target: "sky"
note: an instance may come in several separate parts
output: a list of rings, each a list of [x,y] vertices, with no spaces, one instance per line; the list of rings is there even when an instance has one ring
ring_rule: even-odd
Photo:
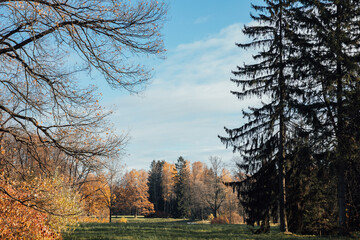
[[[232,160],[235,155],[220,142],[218,135],[226,136],[224,126],[230,128],[239,127],[244,122],[241,111],[254,103],[252,99],[239,101],[234,95],[230,94],[230,90],[236,90],[236,86],[229,80],[232,76],[231,71],[245,62],[251,61],[251,52],[247,52],[235,46],[235,42],[244,42],[248,41],[241,31],[242,27],[250,22],[251,3],[259,3],[259,1],[241,0],[167,0],[169,7],[168,15],[162,33],[167,51],[166,59],[154,59],[146,62],[149,68],[154,67],[153,78],[145,91],[138,95],[121,93],[117,90],[104,89],[105,93],[101,103],[114,112],[110,119],[118,133],[129,133],[130,139],[126,154],[121,161],[130,169],[148,169],[152,160],[164,160],[173,164],[180,155],[191,162],[200,161],[207,163],[210,156],[216,156],[221,157],[226,166],[230,167],[234,165]]]

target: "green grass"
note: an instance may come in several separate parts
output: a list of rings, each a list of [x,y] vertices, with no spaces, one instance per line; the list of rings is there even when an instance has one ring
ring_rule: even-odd
[[[161,219],[157,218],[151,219],[141,217],[135,218],[128,216],[127,215],[128,223],[125,224],[117,223],[115,218],[113,223],[83,223],[73,232],[69,234],[64,234],[64,239],[79,239],[129,239],[133,240],[138,239],[190,239],[329,239],[322,237],[308,236],[286,235],[280,232],[277,227],[272,227],[270,234],[253,234],[246,225],[221,225],[199,224],[188,224],[189,220],[169,219]],[[338,238],[330,238],[333,239],[340,239]]]

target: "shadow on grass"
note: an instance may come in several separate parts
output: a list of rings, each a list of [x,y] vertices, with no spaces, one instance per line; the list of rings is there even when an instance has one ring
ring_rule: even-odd
[[[140,221],[129,221],[129,223],[84,223],[80,224],[79,228],[72,233],[68,234],[64,234],[64,239],[131,239],[158,239],[162,240],[169,239],[329,239],[325,237],[286,235],[280,232],[278,227],[271,227],[271,234],[262,234],[254,235],[246,225],[221,225],[199,224],[187,224],[189,220],[159,219],[143,219]]]

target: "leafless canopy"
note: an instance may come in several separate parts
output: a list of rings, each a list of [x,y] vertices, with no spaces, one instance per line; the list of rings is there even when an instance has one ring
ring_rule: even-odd
[[[29,0],[25,1],[9,0],[0,0],[0,122],[1,146],[0,165],[8,164],[6,157],[16,150],[5,146],[6,141],[14,141],[25,145],[28,151],[36,151],[39,145],[58,149],[66,155],[84,161],[97,156],[109,156],[118,152],[126,140],[124,136],[119,137],[112,133],[106,120],[107,112],[99,105],[92,86],[80,87],[76,79],[81,71],[90,70],[101,73],[112,87],[125,89],[131,92],[138,92],[150,78],[150,72],[141,65],[136,64],[139,55],[162,54],[164,50],[159,30],[163,22],[166,11],[166,5],[153,1],[137,1],[133,2],[118,0]]]

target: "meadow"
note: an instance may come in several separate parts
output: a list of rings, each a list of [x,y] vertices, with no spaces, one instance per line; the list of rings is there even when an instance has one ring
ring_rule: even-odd
[[[207,222],[193,222],[188,220],[165,218],[150,218],[152,219],[140,217],[135,218],[127,216],[127,223],[120,223],[120,218],[116,218],[112,223],[81,223],[77,229],[73,233],[64,234],[64,239],[67,240],[74,239],[72,240],[99,239],[128,239],[132,240],[143,239],[157,239],[161,240],[170,239],[315,239],[345,239],[345,238],[310,236],[290,234],[284,234],[280,232],[277,226],[272,226],[270,234],[253,234],[251,230],[248,226],[244,225],[229,224],[225,225],[210,224]]]

